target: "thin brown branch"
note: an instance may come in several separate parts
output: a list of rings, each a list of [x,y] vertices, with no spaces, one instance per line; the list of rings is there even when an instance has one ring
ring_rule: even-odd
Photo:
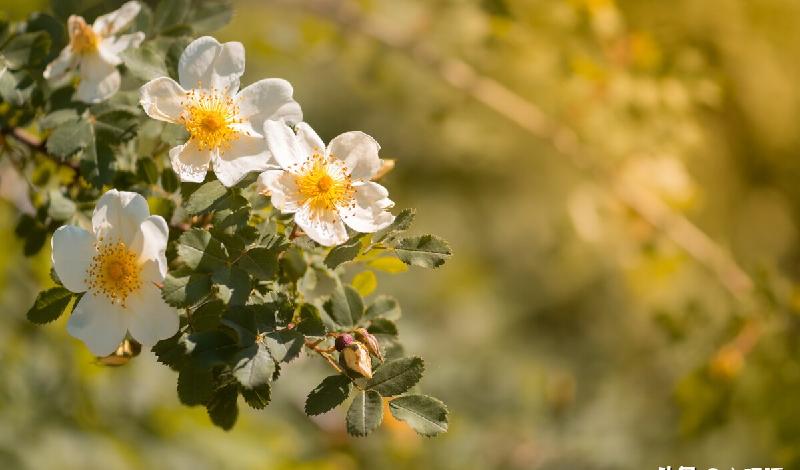
[[[685,251],[714,275],[725,289],[738,299],[743,299],[752,293],[753,281],[726,250],[682,214],[676,212],[655,197],[620,183],[610,169],[600,167],[589,151],[581,143],[576,132],[569,127],[551,118],[536,105],[496,80],[481,74],[463,60],[443,55],[431,47],[418,35],[405,35],[384,26],[379,27],[366,19],[352,3],[339,0],[270,0],[275,4],[294,8],[298,7],[338,25],[342,30],[354,32],[402,53],[429,69],[440,79],[454,88],[463,92],[539,139],[547,142],[562,156],[571,162],[574,166],[595,178],[606,182],[617,199]]]

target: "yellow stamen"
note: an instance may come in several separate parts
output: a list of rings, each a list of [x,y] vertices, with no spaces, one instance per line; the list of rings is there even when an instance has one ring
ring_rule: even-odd
[[[234,100],[226,93],[213,90],[198,89],[190,90],[183,104],[184,111],[180,119],[194,142],[200,149],[207,150],[218,148],[224,151],[230,146],[231,142],[238,138],[239,133],[230,126],[243,121],[238,118],[239,109]]]
[[[138,260],[138,256],[134,253],[122,242],[99,245],[88,270],[86,282],[93,293],[104,295],[112,302],[125,307],[128,296],[137,291],[141,286],[141,266]]]
[[[69,26],[70,46],[75,54],[79,54],[96,53],[99,49],[100,38],[90,25],[88,25],[82,17],[75,17],[70,20]]]
[[[344,170],[343,164],[338,160],[331,158],[326,161],[320,154],[314,154],[311,159],[302,166],[296,179],[296,186],[302,198],[301,204],[309,203],[312,209],[316,211],[329,211],[350,203],[354,194],[350,178]]]

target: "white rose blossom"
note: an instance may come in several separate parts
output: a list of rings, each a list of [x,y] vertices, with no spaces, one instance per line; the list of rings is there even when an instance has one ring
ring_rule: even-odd
[[[46,79],[59,79],[77,67],[80,79],[76,96],[78,100],[89,103],[96,103],[108,99],[120,89],[121,77],[116,65],[122,64],[119,54],[126,49],[139,46],[145,38],[144,33],[139,32],[117,36],[116,34],[129,24],[139,13],[141,6],[138,1],[129,1],[116,11],[98,17],[91,26],[82,17],[73,15],[68,18],[68,31],[70,42],[46,68],[43,74]]]
[[[304,123],[298,123],[296,134],[282,122],[268,121],[263,125],[268,148],[281,168],[264,171],[258,178],[259,191],[270,193],[273,206],[282,212],[294,214],[295,221],[309,237],[322,245],[331,246],[345,242],[348,236],[345,224],[358,232],[371,233],[386,227],[393,222],[394,216],[386,210],[394,205],[388,197],[388,191],[380,184],[370,181],[382,166],[378,154],[380,146],[373,138],[361,132],[348,132],[335,137],[326,147],[311,127]]]
[[[159,286],[168,271],[165,253],[169,232],[167,224],[161,216],[150,215],[147,203],[141,195],[112,189],[100,198],[92,215],[92,231],[71,225],[65,225],[56,230],[52,239],[52,260],[55,271],[63,285],[72,292],[85,292],[68,321],[67,331],[73,336],[83,341],[95,355],[104,356],[112,353],[128,333],[137,341],[148,347],[175,334],[179,327],[178,312],[164,302]]]
[[[266,120],[302,121],[300,105],[292,99],[293,89],[287,81],[274,78],[260,80],[239,91],[240,78],[244,72],[245,62],[243,45],[238,42],[219,43],[216,39],[207,36],[199,38],[188,45],[180,57],[178,66],[179,84],[168,77],[159,77],[145,84],[140,91],[140,102],[146,113],[154,119],[184,125],[190,136],[188,142],[170,149],[169,155],[173,168],[183,182],[203,182],[210,163],[219,181],[226,186],[233,186],[244,178],[248,173],[262,171],[269,167],[270,159],[261,131]]]

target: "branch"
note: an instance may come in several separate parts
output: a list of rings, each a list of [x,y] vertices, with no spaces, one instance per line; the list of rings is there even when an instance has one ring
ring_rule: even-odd
[[[724,288],[735,298],[744,299],[753,292],[753,281],[731,256],[704,232],[683,215],[674,211],[657,198],[649,194],[618,182],[611,171],[598,165],[588,149],[584,147],[573,129],[551,118],[536,105],[491,77],[483,76],[463,60],[443,55],[431,47],[418,35],[405,35],[387,28],[370,23],[354,5],[340,0],[270,0],[273,4],[302,9],[337,24],[342,31],[352,31],[400,52],[429,69],[440,79],[454,88],[463,92],[539,139],[548,143],[578,169],[607,184],[615,197],[658,231],[665,235],[713,274]]]

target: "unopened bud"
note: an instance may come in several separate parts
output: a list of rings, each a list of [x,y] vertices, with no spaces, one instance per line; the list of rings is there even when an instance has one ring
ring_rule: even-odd
[[[372,369],[370,356],[368,350],[363,344],[354,341],[340,352],[340,365],[341,365],[348,370],[367,378],[372,378]]]
[[[335,342],[335,349],[340,352],[352,343],[354,342],[354,338],[349,334],[345,333],[336,337]]]
[[[365,345],[369,352],[382,362],[383,358],[377,338],[373,335],[363,328],[358,328],[354,331],[355,335],[355,339]]]

